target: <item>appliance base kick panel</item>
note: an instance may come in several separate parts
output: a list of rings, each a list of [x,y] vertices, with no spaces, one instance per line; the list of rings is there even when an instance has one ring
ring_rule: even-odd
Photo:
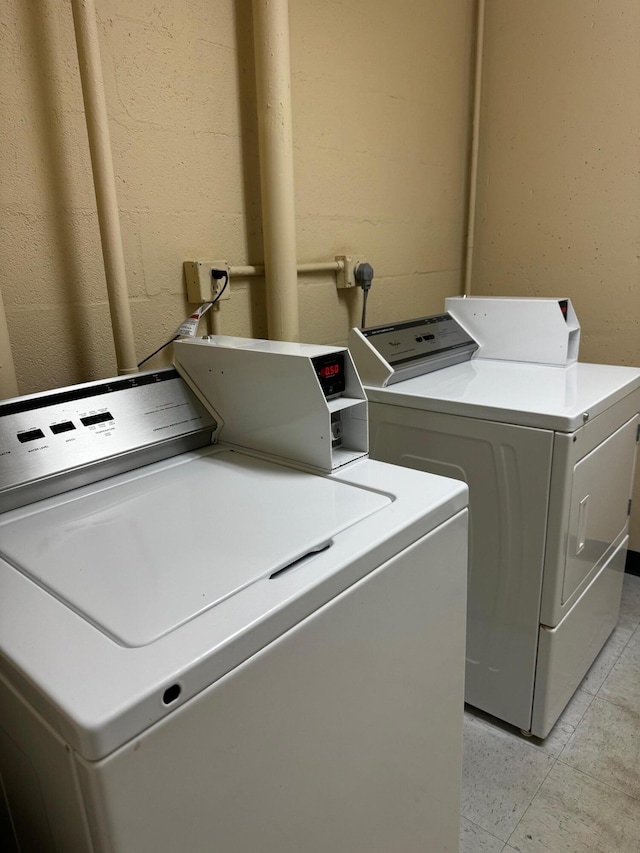
[[[584,677],[606,641],[616,626],[621,598],[628,537],[625,537],[612,556],[556,628],[540,627],[535,697],[531,729],[532,734],[542,738],[546,737]]]

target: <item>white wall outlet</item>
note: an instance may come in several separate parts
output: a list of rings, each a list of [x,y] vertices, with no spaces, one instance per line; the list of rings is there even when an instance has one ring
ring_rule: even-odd
[[[355,274],[355,270],[358,264],[366,262],[366,259],[362,256],[355,256],[337,255],[334,260],[343,263],[343,269],[337,271],[336,276],[336,284],[337,288],[351,288],[356,286]]]
[[[212,270],[224,270],[229,277],[229,264],[225,261],[211,261],[190,260],[184,261],[183,265],[187,289],[188,302],[195,304],[200,304],[212,301],[221,291],[225,282],[225,278],[217,279],[212,278]],[[230,289],[228,285],[220,300],[226,300],[230,298]]]

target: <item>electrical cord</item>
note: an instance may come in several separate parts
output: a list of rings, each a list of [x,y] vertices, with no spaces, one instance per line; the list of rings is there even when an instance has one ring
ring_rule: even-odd
[[[139,368],[179,338],[189,334],[195,337],[195,332],[200,318],[214,305],[220,300],[229,282],[229,276],[226,270],[211,269],[211,273],[212,279],[216,281],[225,278],[224,284],[220,291],[211,302],[204,303],[198,310],[180,325],[176,334],[153,352],[138,363],[137,367]],[[192,320],[194,320],[193,331],[183,331],[183,326]]]
[[[354,275],[357,285],[362,287],[363,293],[361,327],[363,330],[366,326],[366,313],[369,290],[371,288],[374,276],[374,271],[371,265],[367,262],[357,263],[354,271]]]
[[[362,310],[361,325],[361,329],[366,329],[366,312],[369,289],[368,287],[367,289],[363,289]]]
[[[159,353],[176,340],[180,336],[176,335],[156,349],[156,350],[139,362],[137,366],[139,368],[152,358]]]
[[[217,303],[221,298],[229,282],[229,275],[227,271],[223,270],[214,269],[211,271],[212,279],[216,280],[225,279],[224,285],[220,291],[209,305],[210,308]]]

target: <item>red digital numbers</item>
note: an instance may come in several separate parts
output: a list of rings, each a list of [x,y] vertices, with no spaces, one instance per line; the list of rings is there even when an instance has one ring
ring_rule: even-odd
[[[329,378],[338,375],[340,371],[340,367],[339,364],[333,364],[322,367],[319,372],[319,376],[322,378]]]

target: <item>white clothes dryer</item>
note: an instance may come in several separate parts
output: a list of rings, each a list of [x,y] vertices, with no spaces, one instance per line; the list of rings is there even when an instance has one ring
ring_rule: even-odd
[[[467,490],[465,485],[359,457],[322,474],[262,457],[255,450],[211,442],[222,429],[174,368],[77,386],[0,403],[0,808],[9,827],[2,850],[143,853],[182,850],[268,853],[457,850],[460,793],[466,565]],[[316,348],[297,355],[311,363],[336,351]],[[209,346],[207,356],[214,371],[216,351]]]
[[[496,300],[447,300],[447,314],[351,332],[350,348],[369,399],[370,454],[375,458],[463,480],[470,488],[470,536],[465,701],[542,739],[548,734],[616,624],[624,570],[640,407],[640,369],[626,367],[577,363],[577,322],[569,300]],[[532,352],[541,363],[522,361]]]

